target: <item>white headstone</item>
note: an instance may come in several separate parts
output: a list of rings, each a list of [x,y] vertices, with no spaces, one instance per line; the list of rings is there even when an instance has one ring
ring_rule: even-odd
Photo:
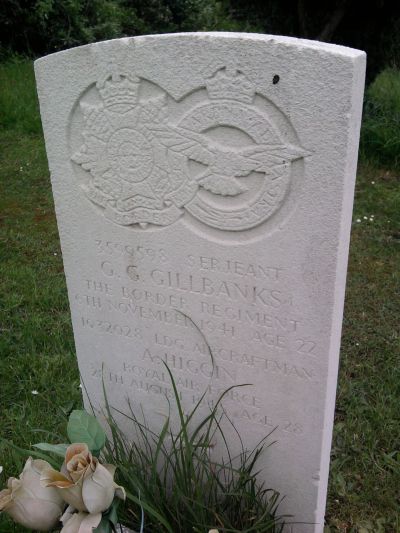
[[[124,410],[127,396],[134,405],[142,405],[151,425],[161,428],[167,403],[164,395],[173,396],[164,360],[175,375],[185,408],[189,410],[208,386],[208,401],[235,384],[253,384],[232,390],[223,404],[247,447],[253,447],[265,434],[276,428],[271,439],[276,441],[264,455],[263,475],[267,485],[286,495],[280,511],[293,514],[294,533],[320,533],[323,529],[353,195],[364,80],[365,54],[357,50],[310,41],[252,34],[198,33],[129,38],[93,44],[51,55],[35,62],[40,103],[65,268],[79,367],[91,399],[97,407],[102,405],[102,365],[110,403]],[[208,342],[214,356],[214,369],[204,340]]]

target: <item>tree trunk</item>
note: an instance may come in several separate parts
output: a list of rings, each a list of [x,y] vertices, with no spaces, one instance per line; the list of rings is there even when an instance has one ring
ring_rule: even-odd
[[[305,38],[307,38],[308,34],[307,27],[307,17],[306,12],[307,12],[305,4],[307,0],[298,0],[297,5],[297,11],[299,27],[299,36]]]
[[[343,18],[346,10],[346,0],[343,0],[337,7],[328,21],[325,26],[320,33],[316,38],[317,40],[326,42],[330,42],[339,24]]]

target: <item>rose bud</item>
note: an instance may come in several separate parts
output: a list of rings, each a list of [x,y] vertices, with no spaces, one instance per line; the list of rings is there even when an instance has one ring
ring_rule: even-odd
[[[65,461],[61,473],[51,468],[42,473],[41,481],[44,486],[56,488],[64,500],[76,510],[95,514],[104,512],[109,508],[115,496],[125,499],[125,490],[114,482],[115,467],[111,465],[102,465],[97,458],[92,456],[86,444],[73,444],[66,450]]]
[[[19,479],[11,478],[8,481],[8,488],[0,491],[0,510],[8,514],[17,523],[29,529],[44,531],[48,531],[54,528],[58,523],[66,503],[55,488],[42,486],[40,480],[43,471],[52,467],[46,461],[29,458],[27,461]]]

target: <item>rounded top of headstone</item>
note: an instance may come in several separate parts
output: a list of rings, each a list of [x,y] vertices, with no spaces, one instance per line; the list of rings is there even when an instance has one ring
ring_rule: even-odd
[[[364,51],[340,45],[299,38],[275,35],[241,32],[189,32],[158,34],[154,34],[122,38],[97,42],[72,48],[44,56],[35,61],[35,65],[44,60],[61,55],[78,53],[87,49],[101,46],[107,43],[119,43],[123,45],[131,45],[137,42],[160,40],[188,40],[192,41],[207,40],[237,40],[269,43],[270,45],[285,46],[297,49],[313,49],[325,54],[329,54],[350,58],[356,58],[366,55]]]
[[[348,83],[355,83],[354,64],[363,62],[364,52],[329,44],[287,37],[249,33],[201,32],[141,36],[98,42],[47,56],[35,63],[39,95],[50,92],[64,95],[54,111],[59,118],[63,112],[67,116],[70,164],[82,193],[108,221],[139,231],[165,228],[182,219],[203,235],[235,241],[240,232],[252,231],[253,238],[278,228],[292,212],[302,187],[305,159],[312,156],[310,128],[299,137],[300,122],[297,116],[300,109],[308,109],[311,114],[321,113],[320,94],[329,88],[340,93]],[[328,109],[340,120],[343,109],[332,112],[330,95]],[[310,100],[311,93],[319,97]]]

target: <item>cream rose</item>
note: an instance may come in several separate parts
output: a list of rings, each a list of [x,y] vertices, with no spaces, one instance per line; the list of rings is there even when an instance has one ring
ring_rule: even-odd
[[[59,521],[62,513],[65,506],[65,502],[57,490],[51,487],[42,487],[40,480],[43,471],[51,468],[50,464],[42,460],[34,460],[29,457],[19,478],[10,478],[8,481],[8,488],[0,491],[0,510],[10,515],[13,520],[26,528],[43,531],[48,531],[54,528]]]
[[[109,508],[115,496],[125,499],[125,490],[114,482],[115,467],[111,465],[102,465],[97,458],[92,456],[86,444],[73,444],[66,450],[65,461],[61,473],[51,468],[44,470],[41,477],[42,484],[46,487],[54,487],[68,504],[78,511],[95,514],[104,512]]]

